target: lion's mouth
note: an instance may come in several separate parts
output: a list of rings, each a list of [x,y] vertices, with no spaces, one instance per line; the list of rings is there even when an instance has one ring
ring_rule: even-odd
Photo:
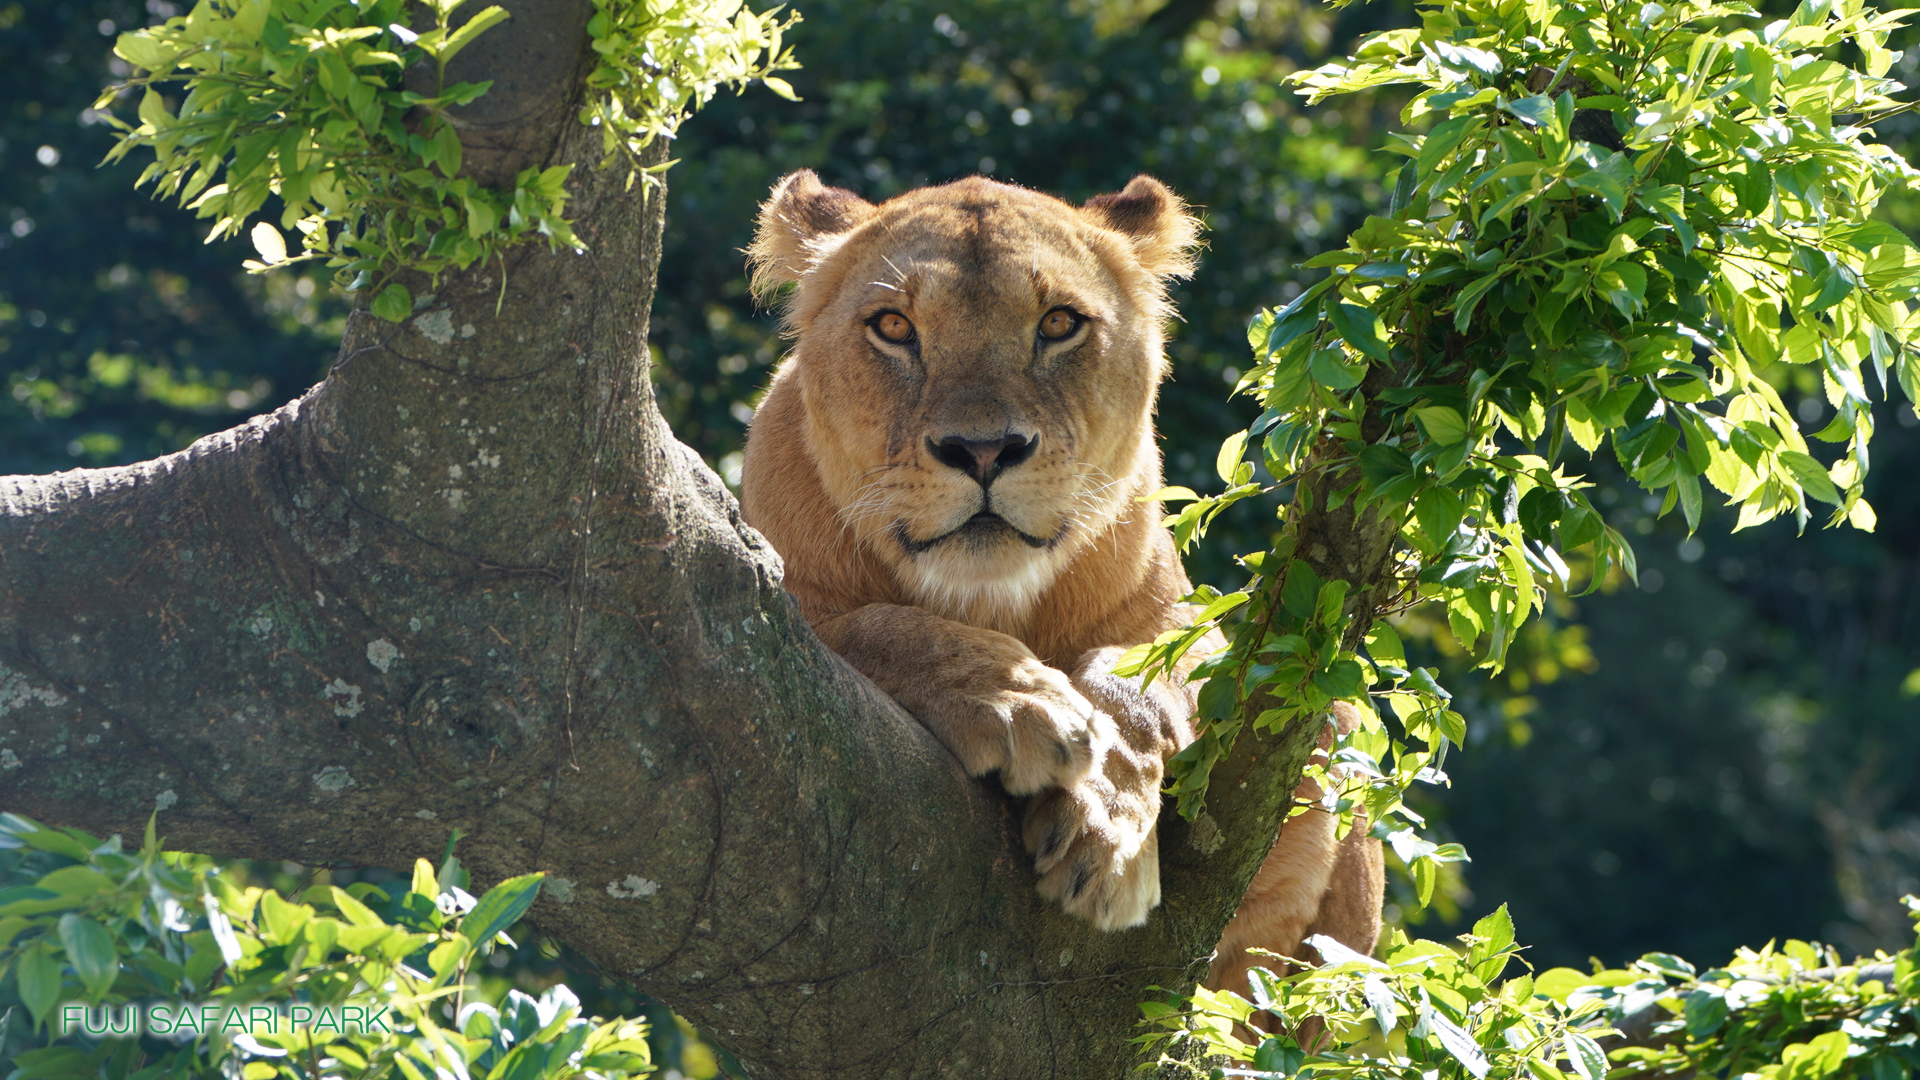
[[[1065,529],[1053,538],[1035,536],[1019,529],[997,513],[983,509],[952,530],[925,540],[912,540],[903,522],[895,528],[895,538],[904,550],[911,555],[919,555],[944,542],[958,540],[982,547],[1009,536],[1017,538],[1028,546],[1036,549],[1050,547],[1058,542]]]

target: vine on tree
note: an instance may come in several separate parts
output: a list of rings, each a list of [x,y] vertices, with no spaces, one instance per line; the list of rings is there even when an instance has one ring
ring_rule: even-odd
[[[370,296],[373,314],[397,322],[412,312],[415,298],[392,276],[403,268],[434,274],[498,257],[508,247],[542,237],[554,248],[584,249],[565,216],[569,166],[523,169],[507,191],[488,188],[463,175],[456,109],[487,93],[490,82],[446,83],[446,64],[481,34],[510,18],[500,6],[485,7],[457,28],[451,18],[463,0],[198,0],[189,14],[119,36],[114,52],[143,73],[104,91],[94,107],[122,132],[107,161],[146,146],[156,157],[138,180],[214,221],[208,240],[237,235],[277,196],[280,224],[260,219],[248,230],[261,259],[245,263],[254,273],[301,260],[325,259],[341,289]],[[798,17],[757,16],[736,0],[596,0],[590,31],[598,58],[580,120],[603,128],[609,165],[617,148],[631,158],[657,138],[670,138],[680,122],[724,85],[743,87],[757,78],[788,98],[793,91],[772,73],[796,66],[780,38]],[[138,91],[137,126],[106,111],[120,96]],[[408,72],[430,72],[431,93],[408,88]],[[432,18],[408,25],[409,12],[422,9]],[[283,229],[299,233],[292,253]]]

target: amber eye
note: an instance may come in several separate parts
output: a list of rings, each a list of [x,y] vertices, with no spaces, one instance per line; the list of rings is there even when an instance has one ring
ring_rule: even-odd
[[[1075,312],[1065,308],[1057,308],[1044,315],[1039,327],[1039,334],[1044,340],[1057,341],[1070,336],[1077,328],[1081,320]]]
[[[881,337],[890,342],[898,344],[905,344],[913,338],[915,333],[913,325],[908,319],[896,312],[884,312],[872,320],[870,324]]]

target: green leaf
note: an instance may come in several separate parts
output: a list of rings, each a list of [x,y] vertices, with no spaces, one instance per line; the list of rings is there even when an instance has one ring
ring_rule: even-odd
[[[270,265],[285,261],[287,257],[287,250],[284,237],[272,224],[264,221],[255,224],[250,234],[251,239],[263,262]]]
[[[412,296],[402,284],[394,283],[387,286],[376,298],[371,306],[373,314],[387,321],[397,323],[407,318],[412,312]]]
[[[1864,254],[1870,254],[1877,248],[1888,244],[1910,249],[1915,246],[1912,240],[1901,230],[1885,222],[1877,221],[1868,221],[1858,225],[1833,229],[1831,234],[1847,243]]]
[[[1687,523],[1689,534],[1697,530],[1700,522],[1703,508],[1702,494],[1698,476],[1684,473],[1673,482],[1678,494],[1678,499]]]
[[[1197,624],[1211,621],[1234,610],[1251,599],[1250,594],[1244,591],[1236,591],[1223,594],[1208,604],[1193,620]]]
[[[1566,512],[1557,525],[1558,546],[1563,551],[1570,552],[1599,538],[1604,530],[1604,523],[1596,512],[1583,505],[1575,505]]]
[[[1247,430],[1242,430],[1228,437],[1221,446],[1216,459],[1216,470],[1222,481],[1230,484],[1234,482],[1234,475],[1241,461],[1248,436]]]
[[[1434,677],[1434,669],[1424,668],[1415,668],[1410,671],[1406,684],[1411,689],[1444,700],[1451,700],[1451,694],[1442,687]]]
[[[36,882],[37,887],[67,898],[90,898],[95,894],[112,891],[115,886],[111,879],[88,866],[67,866],[46,874]],[[83,859],[87,857],[84,847],[62,834],[46,830],[26,837],[28,844],[61,854]],[[64,841],[72,847],[57,848],[54,841]],[[36,840],[46,840],[45,847]]]
[[[138,117],[144,124],[157,128],[163,128],[172,122],[172,115],[167,111],[164,100],[161,95],[149,88],[144,93],[138,109]]]
[[[113,52],[136,67],[152,72],[161,72],[171,67],[174,51],[153,38],[152,29],[123,33],[117,39]]]
[[[1827,503],[1839,504],[1842,500],[1841,494],[1833,483],[1827,471],[1817,460],[1802,452],[1783,449],[1778,456],[1782,462],[1808,495]]]
[[[1395,1027],[1401,1011],[1389,987],[1379,975],[1368,972],[1363,981],[1363,995],[1382,1033],[1390,1033]]]
[[[443,66],[482,33],[509,18],[508,12],[497,6],[491,6],[480,11],[461,27],[453,32],[437,49],[431,50]]]
[[[1314,684],[1331,698],[1348,699],[1356,697],[1362,689],[1363,670],[1356,661],[1348,659],[1337,661],[1324,671],[1316,672],[1313,677]]]
[[[422,156],[422,160],[438,167],[443,176],[450,179],[458,175],[462,161],[462,148],[458,134],[451,124],[441,123],[429,138],[426,152]]]
[[[1567,1032],[1566,1039],[1568,1056],[1575,1071],[1585,1080],[1605,1080],[1608,1072],[1607,1058],[1599,1046],[1590,1038],[1575,1032]]]
[[[1421,493],[1415,502],[1415,515],[1422,531],[1435,547],[1444,546],[1457,532],[1464,515],[1463,503],[1458,494],[1448,488],[1432,487]]]
[[[1635,177],[1635,168],[1624,153],[1614,152],[1595,167],[1573,179],[1574,186],[1592,192],[1603,200],[1615,220],[1619,220],[1624,210],[1627,192]]]
[[[1384,661],[1405,666],[1405,650],[1402,641],[1391,625],[1384,620],[1377,620],[1370,630],[1365,642],[1369,656],[1378,661]]]
[[[1308,366],[1308,373],[1314,382],[1336,391],[1350,390],[1360,385],[1363,380],[1367,366],[1365,360],[1355,363],[1347,363],[1343,353],[1335,348],[1315,350]]]
[[[1229,720],[1239,708],[1238,684],[1231,675],[1224,674],[1210,679],[1202,686],[1196,700],[1197,715],[1202,719],[1217,721]],[[1195,750],[1196,743],[1188,747],[1197,754],[1202,751]]]
[[[25,951],[15,963],[15,972],[21,1001],[36,1024],[41,1023],[58,999],[61,983],[61,965],[44,942],[37,943]]]
[[[1430,440],[1440,445],[1451,445],[1459,442],[1467,436],[1467,425],[1460,412],[1450,406],[1427,406],[1412,410]]]
[[[1454,327],[1459,332],[1466,332],[1471,323],[1471,316],[1480,299],[1495,285],[1499,282],[1505,272],[1503,268],[1481,277],[1462,290],[1455,302]]]
[[[1503,67],[1500,57],[1492,51],[1454,43],[1443,39],[1435,39],[1428,43],[1442,64],[1465,73],[1476,73],[1491,79],[1502,74]]]
[[[1721,1029],[1729,1014],[1728,1004],[1723,994],[1708,991],[1705,987],[1686,994],[1684,1001],[1684,1016],[1687,1034],[1692,1037],[1703,1038]]]
[[[1536,487],[1521,498],[1519,508],[1519,517],[1524,533],[1528,538],[1544,542],[1551,538],[1553,526],[1560,518],[1564,508],[1562,497],[1557,490],[1545,487]]]
[[[1313,613],[1321,586],[1321,580],[1305,562],[1295,559],[1289,564],[1286,580],[1282,589],[1282,602],[1285,609],[1298,619],[1308,619]]]
[[[1535,95],[1507,102],[1505,109],[1509,112],[1534,126],[1552,127],[1557,117],[1556,107],[1553,99],[1544,95]]]
[[[1437,866],[1431,858],[1422,857],[1415,860],[1409,867],[1415,883],[1418,902],[1422,908],[1430,903],[1437,884]]]
[[[1429,1014],[1426,1019],[1445,1050],[1455,1058],[1473,1077],[1482,1078],[1488,1076],[1491,1066],[1483,1051],[1468,1033],[1436,1009]],[[1422,900],[1423,905],[1429,901],[1431,892],[1429,888]],[[1431,864],[1431,860],[1423,859],[1421,863]]]
[[[473,239],[478,239],[493,231],[498,221],[498,215],[494,208],[484,197],[464,199],[464,205],[468,216],[467,235]]]
[[[1631,262],[1622,261],[1611,264],[1597,274],[1595,278],[1596,289],[1624,316],[1630,319],[1643,306],[1647,283],[1646,271],[1640,266]]]
[[[1766,211],[1773,199],[1773,180],[1771,172],[1763,163],[1748,162],[1724,175],[1734,190],[1740,209],[1751,215],[1759,215]]]
[[[525,914],[537,896],[544,874],[534,873],[509,879],[497,885],[482,896],[460,924],[459,931],[477,945],[484,944],[509,928]]]
[[[1426,137],[1416,162],[1417,172],[1422,176],[1431,175],[1444,158],[1457,147],[1471,128],[1481,121],[1470,115],[1448,119],[1436,125]]]
[[[1500,907],[1477,921],[1471,931],[1475,936],[1487,939],[1484,949],[1489,953],[1499,952],[1513,945],[1515,941],[1514,926],[1507,906],[1504,902]]]
[[[1274,311],[1270,309],[1259,312],[1250,322],[1247,329],[1247,340],[1249,348],[1257,355],[1267,351],[1266,344],[1276,322]]]
[[[1375,360],[1388,361],[1390,348],[1385,326],[1375,313],[1367,308],[1341,300],[1328,305],[1328,316],[1339,336],[1358,351]]]
[[[98,1002],[111,986],[119,971],[119,963],[113,935],[101,924],[90,918],[75,914],[62,915],[58,925],[58,934],[68,958],[94,1002]]]

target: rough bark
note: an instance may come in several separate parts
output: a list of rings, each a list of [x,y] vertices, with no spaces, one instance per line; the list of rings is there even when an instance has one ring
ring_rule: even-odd
[[[136,836],[152,811],[174,848],[313,863],[406,866],[462,829],[461,855],[480,884],[539,869],[551,878],[532,915],[548,932],[685,1013],[762,1077],[1120,1077],[1138,1060],[1129,1043],[1146,986],[1190,987],[1263,853],[1307,751],[1307,733],[1276,743],[1250,739],[1217,769],[1209,819],[1163,822],[1164,904],[1145,929],[1105,936],[1039,902],[1011,800],[963,773],[914,721],[818,643],[780,587],[780,565],[714,476],[664,428],[646,380],[646,314],[659,253],[661,201],[626,185],[625,166],[601,170],[598,133],[571,122],[586,67],[585,0],[508,0],[515,22],[486,36],[497,86],[465,132],[495,176],[532,164],[575,163],[571,211],[588,254],[521,248],[500,264],[409,283],[424,302],[402,326],[355,313],[333,372],[298,402],[166,458],[122,468],[0,480],[0,806],[59,823]],[[571,35],[570,52],[510,48],[523,26]]]

